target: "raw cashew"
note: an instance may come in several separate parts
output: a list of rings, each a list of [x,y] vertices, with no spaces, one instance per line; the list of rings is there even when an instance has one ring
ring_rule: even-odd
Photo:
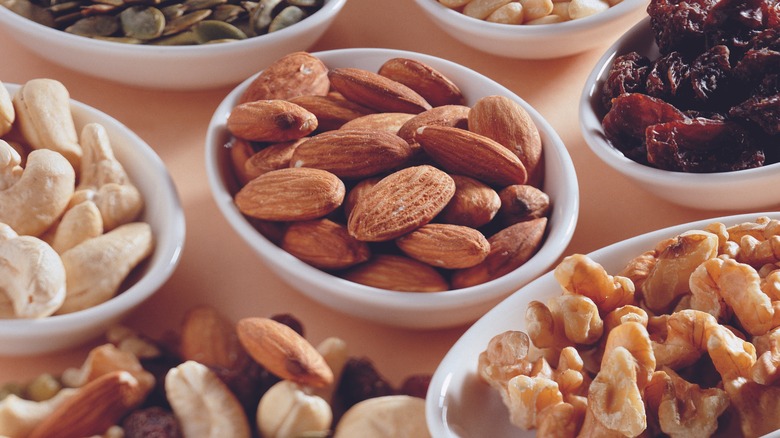
[[[11,130],[15,117],[15,112],[13,106],[12,100],[9,93],[0,81],[0,136],[3,136]]]
[[[317,433],[325,433],[330,429],[333,416],[331,408],[327,401],[317,395],[311,394],[309,390],[292,381],[282,380],[271,387],[261,398],[256,415],[259,431],[264,438],[289,438]]]
[[[74,169],[78,169],[82,154],[82,149],[78,142],[78,137],[70,106],[70,96],[65,86],[58,81],[51,79],[32,79],[24,84],[17,92],[12,99],[16,114],[17,122],[22,134],[33,149],[50,149],[60,153],[70,162]]]
[[[88,239],[99,236],[104,233],[103,221],[99,210],[95,203],[91,201],[86,201],[76,205],[65,212],[61,220],[57,226],[51,245],[59,255],[60,254]]]
[[[73,168],[61,154],[47,149],[32,151],[27,158],[26,168],[20,172],[19,156],[8,143],[0,140],[0,184],[12,183],[0,191],[0,222],[6,223],[19,234],[38,236],[50,227],[64,211],[73,193],[75,181],[75,173]]]
[[[47,244],[36,237],[28,236],[18,236],[9,225],[0,223],[0,295],[4,295],[12,303],[13,315],[0,314],[1,318],[37,318],[51,315],[62,305],[65,295],[66,275],[64,266],[56,252]],[[0,303],[0,310],[9,308],[6,304]]]
[[[420,398],[403,395],[390,395],[367,399],[355,404],[344,414],[339,422],[334,434],[334,438],[346,438],[371,436],[376,438],[389,437],[418,437],[422,438],[430,436],[425,421],[425,401]]]
[[[134,267],[151,254],[154,244],[151,226],[141,221],[123,225],[107,233],[87,240],[61,254],[67,277],[67,292],[64,303],[57,313],[61,314],[73,312],[97,305],[113,297],[117,292],[120,285]]]
[[[67,388],[58,392],[53,398],[43,401],[38,402],[21,398],[13,394],[6,397],[0,401],[0,436],[5,437],[23,437],[28,436],[33,429],[67,400],[76,394],[78,390],[71,388]]]
[[[139,191],[131,182],[121,163],[115,158],[107,132],[103,126],[97,123],[91,123],[84,126],[81,133],[81,143],[83,150],[79,183],[72,205],[86,198],[94,201],[102,215],[104,228],[110,230],[136,219],[143,208],[143,200]]]

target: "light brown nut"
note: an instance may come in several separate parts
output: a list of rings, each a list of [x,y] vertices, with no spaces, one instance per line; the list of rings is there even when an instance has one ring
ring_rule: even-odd
[[[378,70],[378,74],[403,84],[415,91],[434,107],[445,105],[465,105],[465,100],[460,88],[448,78],[432,67],[420,61],[407,58],[393,58],[386,61]]]
[[[381,180],[381,177],[370,177],[362,180],[356,184],[348,191],[343,204],[344,216],[348,218],[359,199]]]
[[[364,129],[383,130],[395,134],[397,134],[402,126],[410,119],[415,116],[414,114],[389,112],[378,113],[370,114],[357,118],[345,123],[340,129]]]
[[[297,147],[308,139],[308,137],[303,138],[287,142],[273,144],[264,148],[253,154],[244,162],[243,173],[246,179],[245,184],[258,176],[271,171],[290,167],[290,163],[294,152]]]
[[[402,139],[396,135],[384,131],[364,130],[333,130],[316,135],[308,139],[296,148],[291,159],[290,167],[306,167],[327,170],[340,178],[349,179],[361,179],[390,171],[406,163],[411,158],[411,147]]]
[[[585,417],[592,415],[600,423],[609,430],[619,432],[627,436],[638,436],[647,426],[647,418],[641,390],[637,384],[637,374],[635,361],[630,351],[620,345],[609,352],[604,358],[601,369],[591,384],[588,393],[588,411]],[[621,401],[616,404],[616,399]]]
[[[501,190],[498,194],[501,201],[501,207],[498,212],[504,224],[510,225],[518,222],[547,216],[551,207],[550,198],[545,192],[533,186],[527,185],[514,185],[508,186]]]
[[[418,130],[423,127],[431,125],[456,127],[463,129],[468,129],[468,115],[470,107],[462,105],[446,105],[433,108],[416,115],[407,121],[398,131],[398,135],[405,140],[416,149],[421,147],[416,138]]]
[[[580,254],[574,254],[564,258],[554,270],[555,279],[566,292],[574,294],[583,295],[593,300],[602,312],[607,313],[626,305],[633,303],[635,290],[633,284],[628,278],[609,275],[603,267],[588,257]]]
[[[379,181],[373,188],[360,198],[349,216],[347,226],[351,235],[360,240],[367,241],[388,241],[407,233],[429,222],[443,209],[455,192],[455,184],[451,177],[444,172],[432,166],[422,165],[406,168],[395,172]]]
[[[64,384],[74,387],[81,387],[105,375],[120,371],[128,372],[138,381],[138,385],[145,391],[151,390],[155,383],[155,378],[150,372],[146,371],[140,361],[134,354],[120,350],[112,344],[104,344],[91,349],[81,368],[68,368],[63,372],[62,379]]]
[[[516,102],[504,96],[495,95],[481,98],[473,106],[468,115],[468,130],[486,136],[507,148],[518,157],[523,164],[528,174],[528,180],[527,184],[540,187],[543,177],[542,158],[543,152],[541,139],[538,129],[527,111]]]
[[[490,246],[483,234],[476,229],[460,225],[442,224],[427,224],[407,234],[396,239],[396,244],[406,255],[435,267],[450,269],[468,268],[482,262],[490,251]]]
[[[553,0],[519,0],[523,6],[526,23],[527,24],[531,21],[543,18],[551,13],[553,8]]]
[[[492,12],[511,1],[512,0],[472,0],[467,4],[466,4],[463,10],[463,14],[478,19],[483,20],[489,16]]]
[[[282,99],[288,99],[302,95],[327,95],[330,85],[327,75],[328,69],[323,62],[316,57],[306,52],[293,52],[279,59],[261,72],[258,76],[248,87],[240,99],[240,103],[259,100]]]
[[[256,152],[253,146],[249,141],[235,137],[233,137],[228,145],[230,153],[230,161],[232,169],[240,185],[244,185],[254,177],[248,175],[245,167],[250,157],[256,153]]]
[[[189,309],[185,314],[179,330],[179,354],[184,361],[193,360],[210,367],[217,367],[225,369],[233,369],[245,355],[237,337],[234,324],[216,309],[210,306],[201,305]]]
[[[259,176],[251,181],[236,194],[235,201],[238,208],[242,213],[255,218],[268,221],[290,221],[315,219],[326,215],[340,206],[343,201],[346,189],[342,181],[331,173],[320,169],[304,168],[289,168],[272,171]]]
[[[522,4],[518,2],[511,2],[500,7],[491,13],[485,20],[491,22],[506,24],[513,24],[518,25],[523,23],[524,19],[524,12]]]
[[[339,92],[347,99],[356,103],[381,112],[400,112],[416,114],[431,108],[430,104],[420,95],[408,87],[400,83],[366,70],[355,68],[338,68],[329,70],[328,74],[332,88]]]
[[[235,136],[249,141],[268,142],[283,142],[301,138],[313,132],[318,126],[316,116],[299,105],[283,100],[263,100],[244,103],[233,108],[227,120],[227,129]]]
[[[390,395],[371,398],[358,403],[345,412],[338,424],[334,433],[334,438],[359,438],[369,436],[376,438],[410,437],[423,438],[430,437],[425,418],[425,401],[420,398],[403,395]]]
[[[289,101],[302,107],[316,116],[318,123],[318,128],[319,132],[327,131],[337,129],[347,122],[360,117],[373,113],[373,111],[369,109],[350,101],[330,95],[323,96],[309,95],[304,95],[289,99]]]
[[[348,232],[345,226],[327,219],[318,219],[309,221],[300,221],[292,223],[288,226],[281,243],[281,247],[292,255],[313,266],[322,269],[343,269],[368,260],[371,254],[370,250],[367,244],[352,237]]]
[[[442,126],[429,126],[418,128],[416,139],[422,146],[425,152],[443,167],[450,172],[473,177],[487,183],[496,185],[501,187],[514,184],[525,184],[527,180],[527,173],[523,164],[517,156],[500,144],[489,138],[464,129]]]
[[[0,83],[0,137],[6,135],[11,129],[16,117],[11,96],[1,81]]]
[[[239,320],[237,327],[237,332],[242,345],[253,359],[272,373],[280,378],[290,380],[305,386],[323,387],[333,383],[333,373],[320,353],[304,338],[288,326],[268,318],[251,317]]]
[[[33,430],[28,436],[32,438],[46,438],[55,436],[65,438],[81,438],[87,436],[100,435],[143,401],[148,392],[148,388],[143,388],[139,383],[130,373],[123,371],[116,371],[102,376],[82,387],[75,394],[60,405]]]
[[[449,290],[449,285],[444,277],[435,269],[429,265],[404,256],[385,254],[376,254],[369,261],[353,268],[344,273],[342,277],[350,281],[368,286],[384,289],[406,292],[435,292]]]
[[[453,274],[452,281],[453,288],[463,288],[483,283],[500,277],[520,267],[533,256],[541,245],[547,225],[547,218],[542,218],[519,223],[503,229],[488,239],[491,249],[489,254],[483,262],[473,267],[457,271]]]
[[[439,215],[437,220],[447,223],[477,228],[487,224],[495,217],[501,206],[501,200],[498,193],[491,187],[473,178],[460,175],[451,175],[456,185],[456,190],[453,197]]]

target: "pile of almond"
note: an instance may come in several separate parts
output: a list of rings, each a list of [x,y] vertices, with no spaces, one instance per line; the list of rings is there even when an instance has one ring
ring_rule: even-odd
[[[517,269],[534,255],[544,240],[550,208],[550,197],[542,191],[543,151],[540,135],[530,115],[515,101],[503,96],[484,96],[469,107],[458,85],[427,64],[409,58],[390,58],[376,72],[355,68],[328,68],[320,59],[306,52],[294,52],[276,61],[250,84],[227,119],[233,168],[241,187],[235,194],[235,204],[267,238],[306,263],[357,283],[390,290],[424,292],[463,288],[487,282]]]

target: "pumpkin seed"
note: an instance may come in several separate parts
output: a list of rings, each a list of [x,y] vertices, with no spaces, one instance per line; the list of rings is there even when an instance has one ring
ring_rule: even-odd
[[[205,19],[211,15],[212,11],[208,10],[200,10],[183,15],[170,21],[166,24],[162,34],[164,36],[172,35],[189,29],[197,23]]]
[[[96,15],[98,16],[87,17],[79,20],[65,29],[66,32],[78,35],[90,37],[107,37],[113,35],[118,32],[120,28],[120,24],[117,17],[106,15]]]
[[[184,5],[186,7],[188,12],[204,9],[210,9],[223,4],[227,3],[227,0],[185,0]]]
[[[170,36],[164,37],[153,41],[151,44],[156,45],[167,46],[190,45],[195,45],[199,43],[197,37],[193,31],[188,30],[181,32],[177,33]]]
[[[237,20],[242,16],[246,15],[246,10],[242,7],[237,5],[231,4],[222,4],[224,5],[219,5],[213,9],[213,13],[211,19],[230,23]]]
[[[136,38],[143,40],[150,40],[160,36],[165,28],[165,18],[162,12],[155,7],[133,6],[121,12],[119,17],[125,36]]]
[[[2,4],[13,12],[38,23],[50,27],[55,27],[55,16],[49,11],[26,0],[4,0]]]
[[[292,6],[296,6],[304,8],[319,8],[324,4],[324,0],[286,0],[287,3]]]
[[[307,14],[300,8],[296,6],[289,6],[285,8],[274,17],[269,26],[268,33],[273,32],[290,26],[301,21]]]
[[[221,40],[239,40],[247,38],[246,34],[231,24],[220,21],[212,20],[205,20],[196,24],[192,29],[200,43],[204,43]]]
[[[260,0],[256,8],[252,11],[251,22],[254,30],[257,35],[265,34],[273,18],[272,14],[275,7],[280,4],[282,0]]]

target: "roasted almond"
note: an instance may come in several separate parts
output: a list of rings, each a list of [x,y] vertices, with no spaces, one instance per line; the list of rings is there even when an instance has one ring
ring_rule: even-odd
[[[528,174],[528,184],[540,187],[543,178],[542,157],[543,152],[541,139],[538,129],[533,120],[526,110],[516,102],[508,97],[495,95],[481,98],[473,106],[468,117],[468,130],[483,135],[506,147],[520,158]]]
[[[438,216],[437,220],[447,223],[466,226],[474,228],[478,228],[491,222],[501,207],[501,200],[498,193],[491,187],[473,178],[460,175],[450,175],[455,182],[456,188],[454,196]]]
[[[405,256],[381,254],[373,256],[368,262],[359,265],[347,271],[342,277],[348,280],[368,286],[384,289],[406,292],[435,292],[448,290],[449,286],[446,280],[436,269],[431,266]]]
[[[185,313],[180,330],[179,354],[183,360],[192,360],[210,367],[217,367],[225,369],[233,369],[244,356],[244,352],[238,340],[233,323],[211,306],[202,305],[191,308]]]
[[[281,247],[292,255],[313,266],[322,269],[343,269],[368,260],[370,256],[370,251],[367,244],[352,237],[347,231],[346,227],[328,219],[317,219],[317,220],[294,222],[288,226],[281,243]]]
[[[233,137],[230,142],[230,156],[232,167],[238,180],[241,185],[245,184],[253,178],[246,173],[245,166],[250,157],[256,153],[251,143],[243,139]]]
[[[398,135],[409,143],[414,148],[419,148],[420,146],[416,138],[417,133],[420,128],[431,125],[455,127],[463,129],[467,129],[468,125],[468,115],[470,108],[466,106],[458,105],[444,105],[446,106],[435,107],[416,115],[407,121],[398,131]]]
[[[402,113],[385,112],[379,113],[369,114],[352,120],[344,124],[340,129],[366,129],[386,131],[395,134],[397,134],[402,125],[414,116],[414,114]]]
[[[418,129],[416,138],[428,155],[450,172],[473,177],[487,183],[502,187],[513,184],[524,184],[527,176],[525,168],[523,164],[516,155],[500,144],[484,136],[462,129],[444,126],[432,126],[428,125]]]
[[[396,244],[406,255],[435,267],[450,269],[468,268],[482,262],[490,251],[490,246],[484,235],[474,228],[458,225],[434,223],[430,223],[396,239]]]
[[[402,112],[416,114],[431,108],[430,104],[420,95],[408,87],[400,83],[366,70],[355,68],[336,68],[327,72],[332,88],[342,94],[346,99],[380,112]]]
[[[317,117],[302,107],[291,102],[280,100],[262,100],[244,103],[234,107],[229,116],[226,125],[228,130],[235,136],[249,141],[266,142],[282,142],[301,138],[313,132],[318,126]]]
[[[291,166],[298,167],[310,167],[326,170],[341,178],[349,179],[364,178],[386,172],[396,168],[407,162],[411,156],[411,147],[402,139],[396,135],[384,131],[364,130],[335,130],[319,134],[310,138],[297,147],[292,156]]]
[[[429,222],[440,212],[453,196],[456,184],[448,174],[432,166],[420,165],[399,170],[384,178],[362,196],[358,200],[349,216],[347,226],[350,234],[359,240],[368,241],[388,241],[407,233]]]
[[[371,177],[362,180],[353,186],[347,193],[343,205],[344,215],[348,218],[359,199],[379,182],[383,178],[379,177]]]
[[[310,168],[288,168],[269,172],[259,176],[248,183],[235,195],[235,204],[243,214],[259,219],[269,221],[284,221],[307,220],[323,217],[340,206],[343,201],[346,190],[342,181],[331,173],[323,170]]]
[[[291,328],[277,321],[267,318],[252,317],[239,320],[237,327],[237,333],[242,344],[251,357],[258,363],[278,377],[296,382],[304,386],[323,387],[332,383],[334,379],[333,373],[320,353],[304,338]]]
[[[445,105],[463,105],[465,101],[463,94],[457,85],[437,70],[421,61],[405,58],[392,58],[385,62],[378,70],[378,74],[389,78],[405,85],[415,91],[428,101],[434,107]]]
[[[287,142],[278,143],[270,145],[260,150],[252,155],[245,161],[244,166],[243,173],[248,182],[258,176],[271,171],[290,167],[290,163],[295,150],[302,142],[306,141],[307,137]]]
[[[539,218],[510,226],[500,231],[488,239],[491,248],[490,252],[483,262],[475,266],[454,272],[451,280],[453,288],[464,288],[487,282],[503,276],[523,265],[537,252],[543,240],[547,224],[547,218]]]
[[[303,95],[324,95],[328,93],[330,85],[327,75],[328,69],[320,59],[306,52],[293,52],[277,60],[259,74],[256,79],[252,81],[240,99],[239,103],[243,103],[257,100],[288,99]]]
[[[318,128],[319,132],[337,129],[349,121],[374,112],[367,108],[342,98],[329,95],[324,96],[308,95],[302,95],[288,100],[304,108],[316,116],[318,123]]]
[[[504,224],[510,225],[515,223],[547,216],[551,207],[549,195],[534,186],[528,185],[512,185],[504,188],[498,194],[501,200],[501,207],[498,214]]]

